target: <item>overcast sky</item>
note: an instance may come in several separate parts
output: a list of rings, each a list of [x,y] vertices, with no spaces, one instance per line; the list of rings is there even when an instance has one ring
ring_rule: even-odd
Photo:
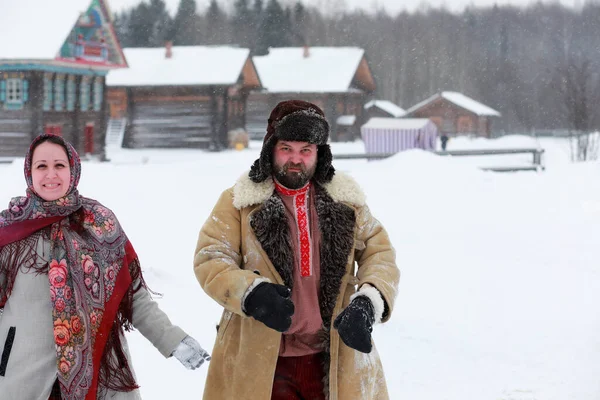
[[[395,14],[404,10],[414,11],[420,7],[432,7],[439,8],[442,4],[448,9],[455,11],[462,11],[466,6],[471,5],[484,7],[496,4],[510,4],[517,5],[530,4],[540,1],[544,3],[561,3],[568,6],[583,4],[586,0],[301,0],[306,5],[317,5],[321,9],[326,11],[345,8],[350,9],[360,8],[369,9],[384,8],[390,13]],[[141,0],[108,0],[111,9],[116,12],[135,5],[139,4]],[[173,14],[176,10],[180,0],[165,0],[167,6]],[[199,10],[205,9],[211,0],[197,0]],[[226,6],[233,4],[234,0],[218,0],[219,4]],[[280,3],[287,4],[293,4],[297,0],[280,0]]]

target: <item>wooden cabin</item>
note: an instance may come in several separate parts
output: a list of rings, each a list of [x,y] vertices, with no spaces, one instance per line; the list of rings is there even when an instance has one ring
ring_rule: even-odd
[[[490,138],[491,130],[492,117],[501,117],[499,112],[458,92],[443,92],[438,94],[434,95],[410,108],[407,111],[406,117],[417,118],[429,118],[436,124],[441,135],[446,134],[451,136],[462,135],[471,135]]]
[[[363,49],[355,47],[305,47],[271,48],[267,55],[253,57],[264,90],[252,92],[248,98],[247,115],[247,128],[253,138],[262,138],[266,132],[267,121],[271,111],[280,101],[291,99],[299,99],[312,102],[323,109],[331,126],[331,141],[354,140],[360,136],[360,126],[364,123],[363,106],[375,90],[375,82]],[[354,126],[338,125],[339,116],[346,116],[340,120],[346,122],[354,116]]]
[[[228,132],[238,129],[245,129],[246,100],[251,89],[259,89],[261,84],[249,54],[249,49],[225,46],[173,46],[168,42],[164,48],[127,48],[123,50],[128,60],[129,69],[112,72],[108,78],[108,101],[110,105],[111,122],[123,119],[124,124],[109,123],[113,126],[120,126],[125,129],[123,146],[131,148],[204,148],[214,150],[225,148],[228,143]]]
[[[373,118],[400,118],[406,115],[406,111],[394,103],[390,101],[386,100],[371,100],[364,105],[365,112],[366,116],[366,120]]]
[[[338,140],[341,138],[354,138],[356,131],[357,127],[356,120],[356,116],[352,114],[348,115],[342,115],[338,116],[335,122],[336,129]]]
[[[83,155],[88,154],[104,158],[104,136],[106,129],[105,77],[111,69],[126,67],[127,63],[113,28],[109,9],[106,0],[61,0],[59,4],[44,0],[21,0],[12,7],[3,7],[0,13],[0,156],[24,156],[32,139],[40,133],[49,132],[62,135]]]

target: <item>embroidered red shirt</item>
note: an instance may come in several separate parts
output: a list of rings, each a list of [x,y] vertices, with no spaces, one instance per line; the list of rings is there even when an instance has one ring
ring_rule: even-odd
[[[300,266],[301,276],[307,277],[312,275],[312,241],[310,235],[310,229],[308,215],[308,193],[311,186],[310,182],[300,189],[289,189],[283,186],[275,180],[274,181],[276,190],[283,195],[293,197],[294,201],[295,218],[298,230],[298,246],[300,257]]]

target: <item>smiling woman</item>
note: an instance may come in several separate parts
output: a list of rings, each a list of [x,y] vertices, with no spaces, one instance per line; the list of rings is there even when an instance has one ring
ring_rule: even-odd
[[[53,137],[48,137],[47,139],[37,142],[33,151],[31,176],[34,190],[40,197],[47,201],[53,201],[65,196],[72,186],[70,168],[66,148],[60,140]]]
[[[0,212],[0,348],[0,392],[3,398],[97,400],[108,398],[115,400],[139,400],[138,384],[134,375],[124,332],[136,327],[165,357],[175,356],[186,368],[195,369],[211,358],[197,342],[169,320],[152,299],[145,284],[137,254],[113,212],[95,200],[80,196],[77,188],[81,171],[80,159],[72,145],[57,136],[45,134],[35,138],[25,158],[26,196],[14,197],[6,210]]]

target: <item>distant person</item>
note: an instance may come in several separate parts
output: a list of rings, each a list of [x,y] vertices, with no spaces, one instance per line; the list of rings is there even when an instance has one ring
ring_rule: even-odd
[[[416,134],[414,147],[417,148],[423,148],[421,141],[421,138],[422,136],[420,132]]]
[[[442,151],[446,151],[447,144],[449,140],[449,137],[447,133],[443,133],[440,138]]]
[[[59,136],[44,134],[35,138],[25,158],[26,196],[12,198],[8,208],[0,213],[0,347],[2,354],[0,361],[0,399],[29,400],[86,400],[90,399],[137,400],[140,396],[124,332],[136,328],[166,357],[175,356],[188,370],[197,368],[211,358],[194,339],[172,323],[152,299],[145,284],[137,255],[113,212],[95,200],[80,196],[77,189],[81,168],[79,157],[73,147]]]
[[[274,400],[325,399],[354,400],[384,400],[389,398],[379,354],[373,348],[371,334],[374,324],[387,321],[392,312],[400,274],[395,262],[395,254],[385,229],[371,214],[359,185],[350,176],[334,171],[328,139],[330,127],[321,109],[314,104],[298,100],[288,100],[280,103],[272,110],[259,159],[231,188],[224,191],[200,232],[194,262],[196,276],[203,289],[224,309],[204,390],[204,400],[247,399]]]

